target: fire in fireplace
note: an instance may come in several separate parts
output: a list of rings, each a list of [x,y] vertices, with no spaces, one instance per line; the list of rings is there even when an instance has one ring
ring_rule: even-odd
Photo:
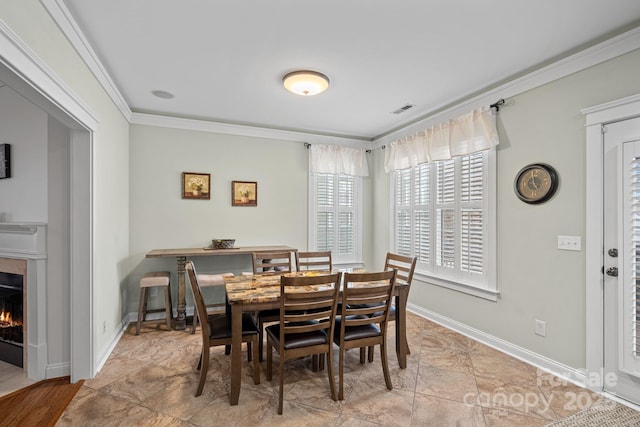
[[[8,273],[0,273],[0,360],[13,364],[23,368],[23,344],[24,340],[23,327],[23,275]]]

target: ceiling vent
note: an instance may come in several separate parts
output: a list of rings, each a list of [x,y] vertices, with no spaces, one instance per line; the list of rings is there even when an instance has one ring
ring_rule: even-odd
[[[393,114],[399,114],[403,113],[412,108],[416,105],[413,104],[407,104],[394,111],[393,110]]]

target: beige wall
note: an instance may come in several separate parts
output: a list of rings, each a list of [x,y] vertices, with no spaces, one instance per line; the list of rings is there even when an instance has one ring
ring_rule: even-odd
[[[585,223],[585,141],[584,119],[581,109],[619,98],[640,93],[640,52],[636,51],[511,98],[498,115],[499,144],[497,156],[497,277],[500,296],[496,303],[422,282],[414,282],[410,297],[411,303],[558,362],[577,369],[585,367],[585,293],[585,253],[557,250],[557,235],[582,236],[584,249]],[[555,167],[560,177],[560,188],[552,200],[540,205],[529,205],[519,201],[513,192],[513,179],[520,168],[532,162],[545,162]],[[377,258],[383,256],[389,225],[388,211],[383,211],[388,204],[388,176],[386,185],[376,186],[376,197],[380,198],[375,221]],[[547,334],[544,338],[534,334],[534,319],[546,321]],[[377,152],[376,180],[382,184],[379,176],[384,174],[382,153]]]

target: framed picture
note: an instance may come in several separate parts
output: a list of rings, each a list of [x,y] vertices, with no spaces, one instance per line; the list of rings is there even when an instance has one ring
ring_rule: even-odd
[[[210,199],[210,174],[189,172],[182,172],[182,199]]]
[[[0,144],[0,179],[9,178],[11,177],[10,158],[10,144]]]
[[[237,181],[232,181],[232,206],[257,206],[257,182]]]

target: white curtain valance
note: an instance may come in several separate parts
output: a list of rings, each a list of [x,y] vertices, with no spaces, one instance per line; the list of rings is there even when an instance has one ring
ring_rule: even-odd
[[[333,145],[318,145],[314,144],[310,146],[310,172],[315,173],[321,173],[340,174],[356,176],[369,176],[368,167],[365,150]]]
[[[483,107],[464,115],[433,126],[425,130],[390,143],[385,150],[385,172],[413,167],[419,164],[450,159],[457,156],[466,155],[485,150],[495,147],[499,142],[496,126],[495,116],[491,107]]]

